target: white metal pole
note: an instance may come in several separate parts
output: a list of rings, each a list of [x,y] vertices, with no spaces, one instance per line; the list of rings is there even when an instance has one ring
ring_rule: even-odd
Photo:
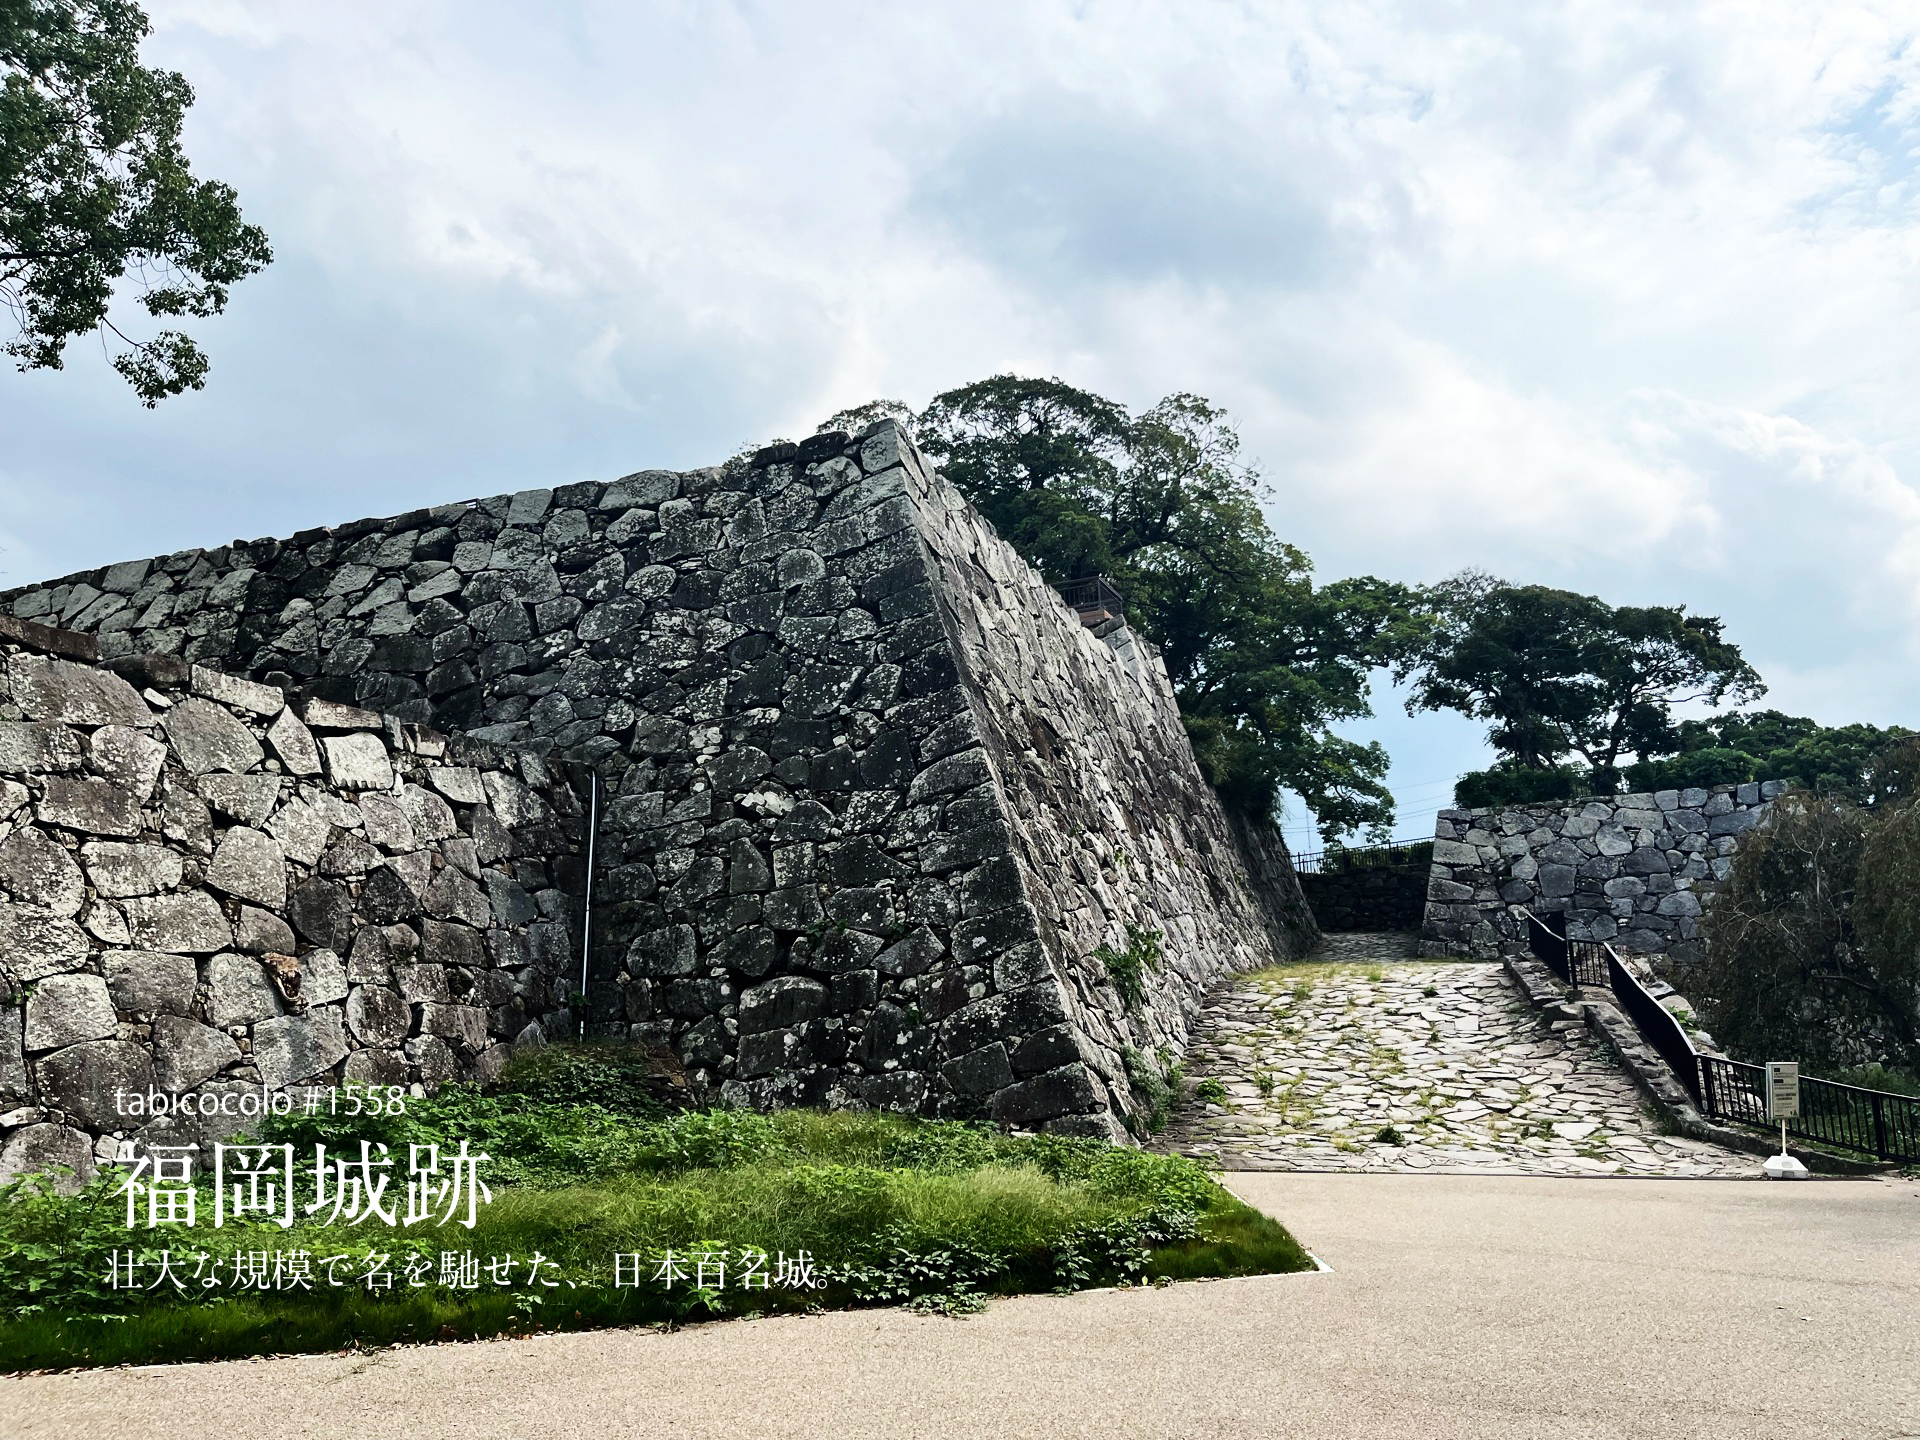
[[[587,864],[584,892],[584,903],[581,980],[580,984],[581,1002],[579,1025],[579,1036],[584,1041],[587,1006],[587,993],[591,935],[592,898],[597,830],[597,806],[599,786],[597,771],[590,771],[590,807]]]

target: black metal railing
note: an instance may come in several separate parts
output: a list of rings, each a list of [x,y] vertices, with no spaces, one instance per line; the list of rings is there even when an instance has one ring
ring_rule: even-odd
[[[1299,874],[1342,873],[1371,869],[1386,869],[1430,863],[1433,843],[1431,839],[1421,838],[1395,841],[1379,845],[1351,847],[1335,846],[1322,851],[1301,853],[1292,857],[1294,869]]]
[[[1567,938],[1529,910],[1526,915],[1529,952],[1545,964],[1566,984],[1574,984]]]
[[[1701,1096],[1695,1051],[1675,1016],[1659,1003],[1606,942],[1569,940],[1542,918],[1528,911],[1529,950],[1569,986],[1610,990],[1622,1010],[1643,1036],[1661,1055],[1697,1102]]]
[[[1610,946],[1602,944],[1607,970],[1607,980],[1622,1010],[1644,1039],[1658,1051],[1698,1105],[1703,1099],[1699,1068],[1700,1058],[1676,1016],[1658,1001],[1620,959]]]
[[[1706,1116],[1748,1125],[1770,1126],[1765,1095],[1765,1067],[1697,1053],[1684,1028],[1605,942],[1570,941],[1550,924],[1561,916],[1543,918],[1526,910],[1529,951],[1569,985],[1607,988],[1645,1041],[1661,1054]],[[1800,1077],[1800,1116],[1786,1121],[1789,1136],[1894,1162],[1920,1165],[1920,1098],[1872,1090],[1805,1076]]]
[[[1786,1121],[1787,1135],[1836,1148],[1872,1155],[1881,1160],[1920,1165],[1920,1099],[1804,1076],[1799,1081],[1800,1116]],[[1765,1067],[1711,1056],[1698,1056],[1702,1111],[1715,1117],[1758,1126],[1778,1125],[1768,1117],[1765,1095]]]
[[[1610,948],[1602,942],[1566,941],[1571,984],[1585,988],[1609,988],[1612,982],[1609,966]]]
[[[1066,605],[1083,615],[1102,614],[1117,616],[1124,614],[1124,596],[1106,576],[1091,576],[1069,580],[1055,586]]]

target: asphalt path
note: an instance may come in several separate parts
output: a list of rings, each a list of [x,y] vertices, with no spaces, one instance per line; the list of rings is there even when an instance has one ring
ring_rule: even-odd
[[[13,1436],[478,1437],[834,1437],[1420,1437],[1851,1437],[1920,1436],[1920,1186],[1910,1181],[1763,1182],[1280,1173],[1232,1175],[1233,1188],[1289,1225],[1329,1268],[1319,1273],[1000,1301],[964,1321],[873,1311],[700,1325],[674,1333],[608,1332],[326,1356],[21,1377],[0,1382],[0,1435]]]

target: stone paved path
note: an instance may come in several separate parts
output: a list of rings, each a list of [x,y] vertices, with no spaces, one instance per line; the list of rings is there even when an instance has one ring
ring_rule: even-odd
[[[1550,1022],[1529,1006],[1498,964],[1416,960],[1409,935],[1331,935],[1305,962],[1240,977],[1208,998],[1186,1061],[1192,1091],[1211,1079],[1224,1089],[1224,1101],[1194,1098],[1175,1115],[1160,1147],[1216,1160],[1226,1168],[1685,1176],[1754,1176],[1757,1161],[1711,1145],[1659,1134],[1631,1080],[1578,1021]]]

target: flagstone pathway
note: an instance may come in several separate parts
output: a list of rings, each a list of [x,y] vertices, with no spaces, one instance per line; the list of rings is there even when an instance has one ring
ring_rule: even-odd
[[[1499,964],[1417,960],[1407,934],[1330,935],[1305,962],[1238,977],[1209,996],[1186,1058],[1190,1097],[1156,1147],[1215,1160],[1227,1169],[1408,1171],[1572,1175],[1753,1176],[1757,1161],[1704,1143],[1661,1134],[1631,1080],[1579,1021],[1551,1021],[1530,1006]]]

